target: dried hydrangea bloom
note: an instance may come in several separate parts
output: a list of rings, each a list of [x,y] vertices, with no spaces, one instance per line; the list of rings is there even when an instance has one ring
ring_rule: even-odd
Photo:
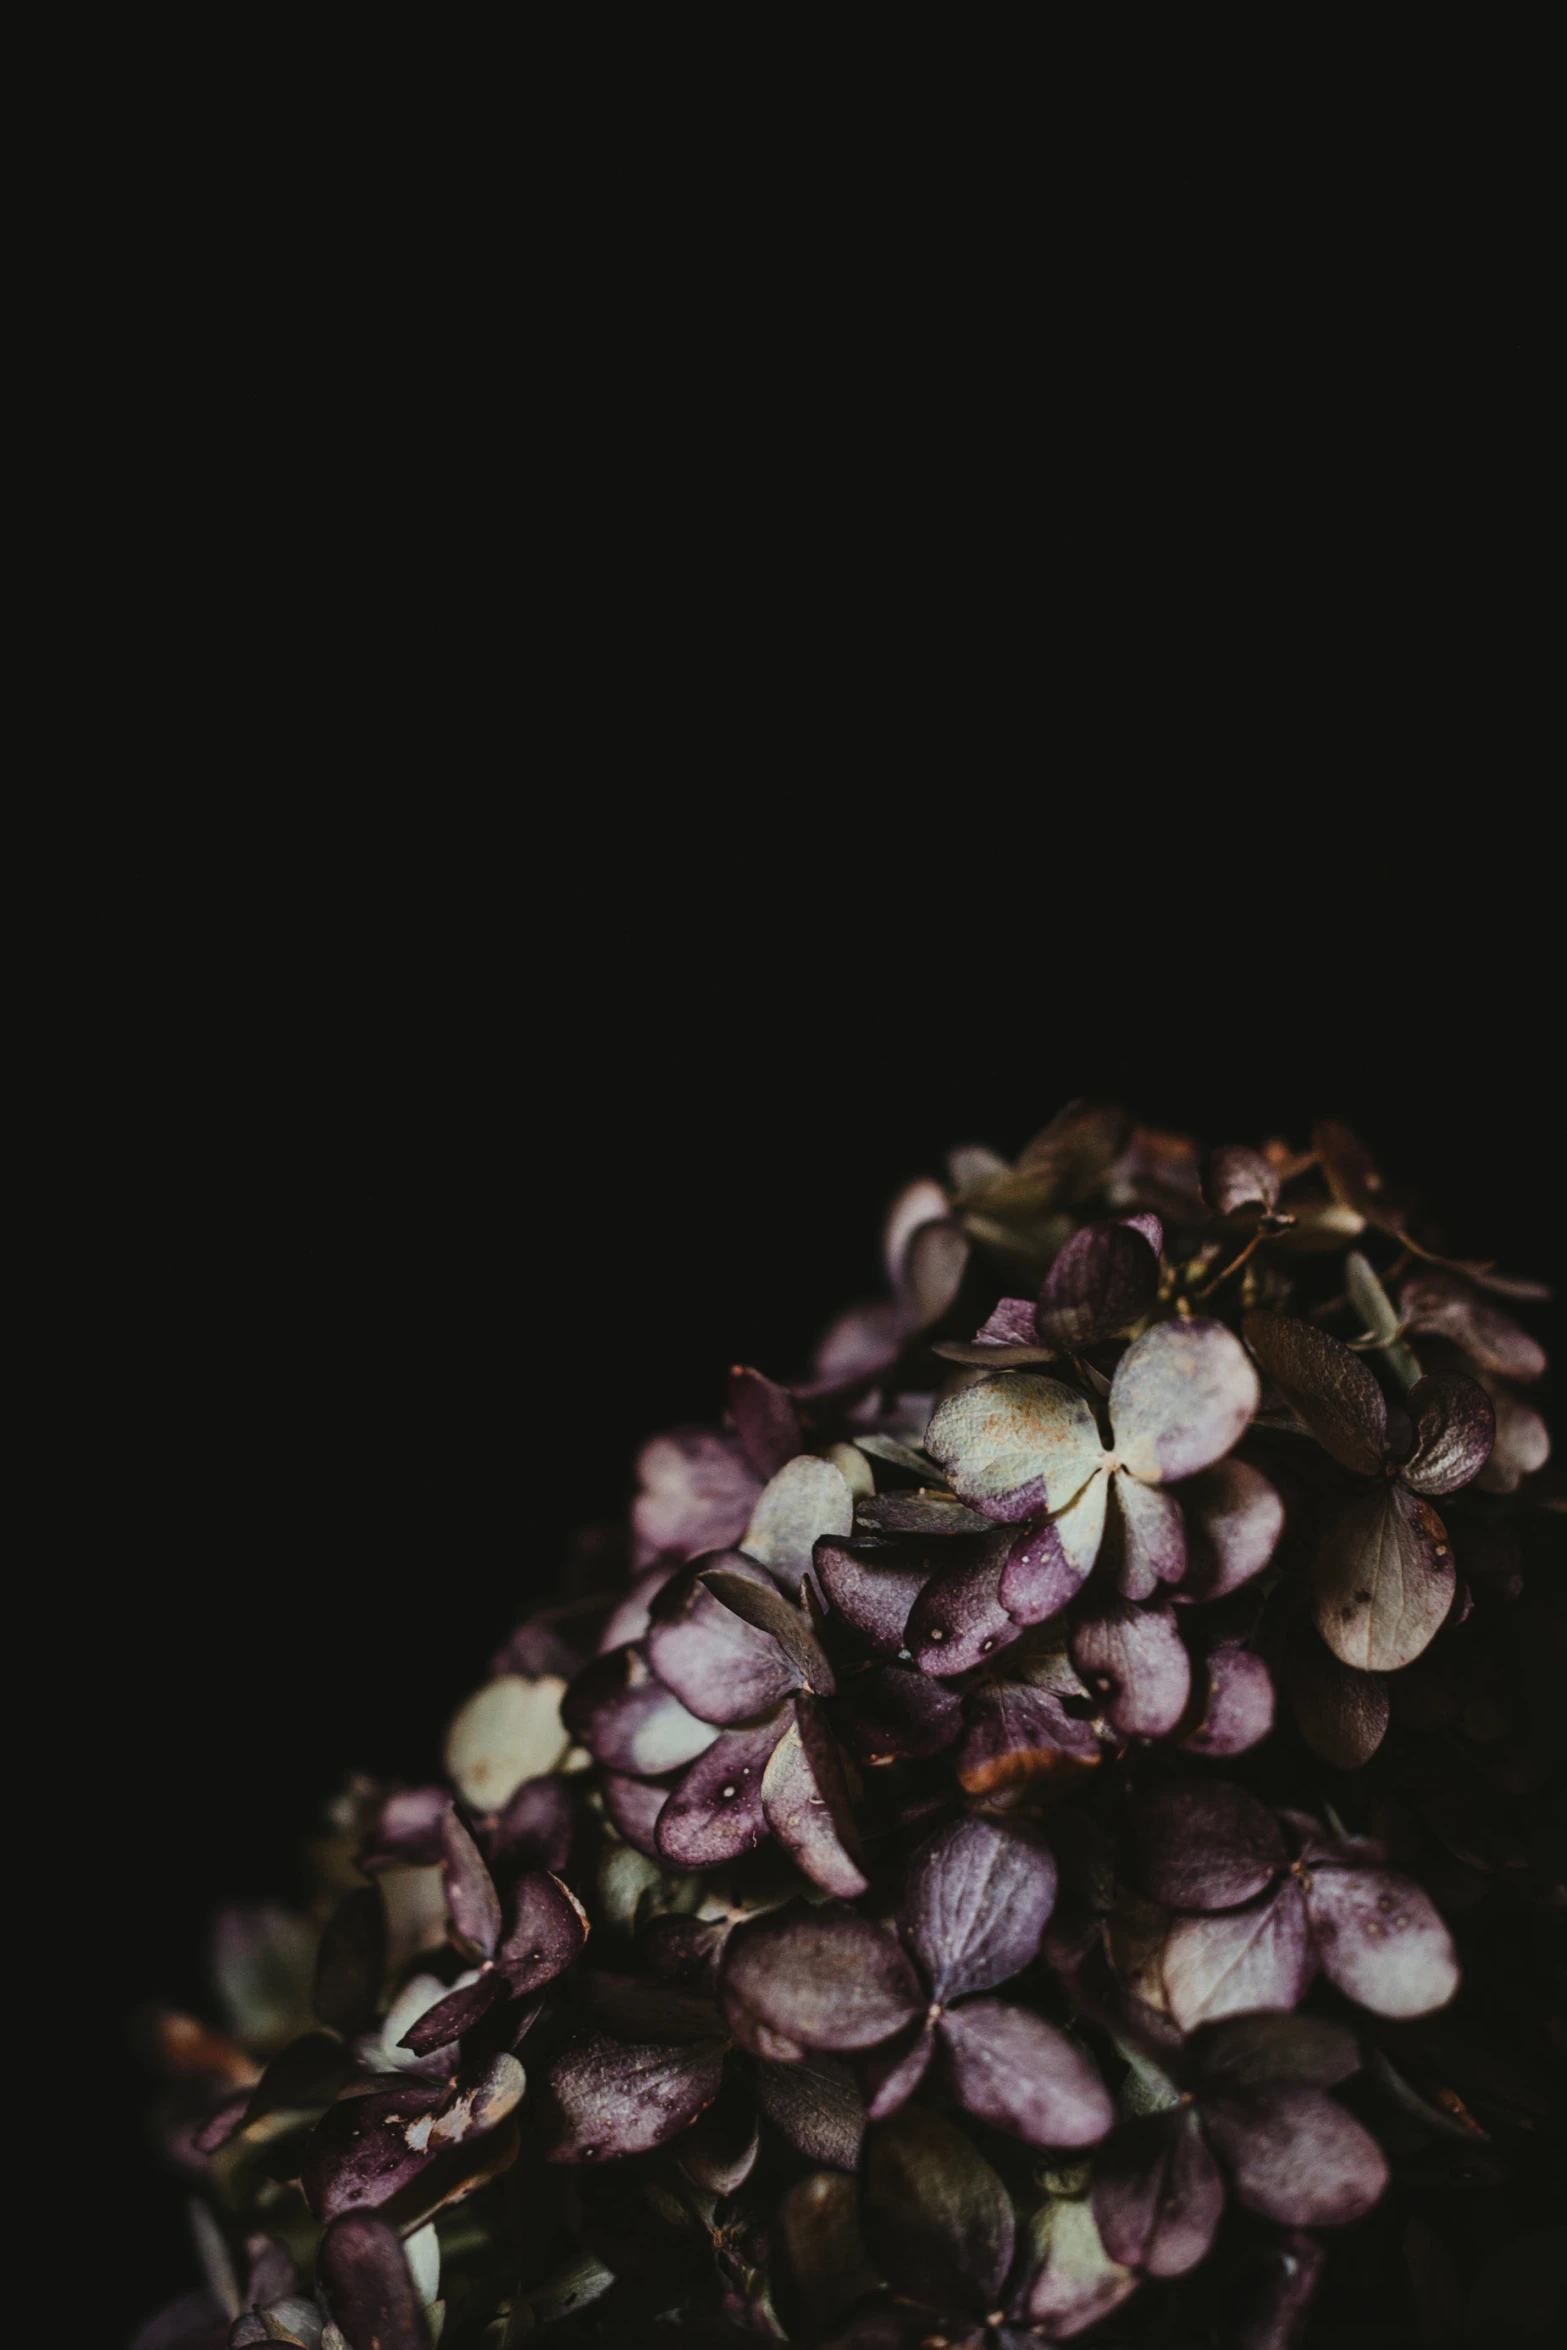
[[[884,1295],[840,1314],[803,1373],[717,1365],[713,1421],[649,1438],[626,1523],[581,1538],[561,1599],[512,1630],[412,1787],[355,1779],[333,1805],[309,1905],[236,1904],[216,1922],[212,2017],[160,2014],[158,2139],[190,2199],[199,2282],[147,2323],[136,2350],[290,2341],[310,2350],[497,2350],[534,2333],[574,2346],[795,2339],[815,2350],[1028,2350],[1081,2337],[1131,2350],[1190,2340],[1272,2350],[1336,2339],[1343,2307],[1405,2311],[1409,2339],[1541,2332],[1554,2272],[1538,2250],[1555,2114],[1549,1934],[1566,1899],[1552,1797],[1559,1746],[1560,1522],[1537,1383],[1536,1285],[1442,1256],[1407,1193],[1345,1127],[1213,1148],[1077,1101],[1011,1159],[972,1144],[898,1195],[883,1230]],[[1394,2166],[1407,2222],[1362,2232]],[[1486,2196],[1484,2227],[1456,2224],[1470,2192]]]

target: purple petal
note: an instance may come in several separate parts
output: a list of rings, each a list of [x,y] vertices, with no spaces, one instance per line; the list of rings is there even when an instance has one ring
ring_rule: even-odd
[[[900,1912],[901,1932],[926,1974],[935,1999],[943,2004],[973,1992],[990,1990],[1020,1972],[1036,1956],[1056,1895],[1056,1867],[1047,1847],[1023,1831],[972,1814],[950,1824],[918,1848],[909,1862]]]
[[[336,1908],[322,1935],[317,1956],[313,1995],[314,2012],[321,2021],[346,2036],[365,2028],[378,2011],[381,1985],[387,1962],[387,1920],[379,1884],[350,1893]]]
[[[887,1535],[946,1536],[982,1534],[988,1530],[991,1520],[944,1495],[922,1492],[887,1492],[860,1502],[856,1519],[858,1530]]]
[[[460,1946],[474,1959],[492,1958],[500,1938],[502,1921],[499,1899],[487,1867],[474,1840],[455,1812],[449,1810],[442,1824],[442,1874],[449,1918]]]
[[[1393,2018],[1420,2016],[1446,2005],[1458,1988],[1459,1970],[1451,1935],[1426,1894],[1412,1880],[1384,1869],[1323,1867],[1312,1870],[1306,1881],[1306,1907],[1322,1969],[1340,1990],[1374,2013]]]
[[[1231,2173],[1239,2201],[1261,2217],[1292,2226],[1342,2225],[1361,2217],[1377,2202],[1388,2181],[1387,2165],[1379,2147],[1363,2126],[1321,2089],[1289,2085],[1236,2094],[1204,2104],[1204,2123],[1211,2142]]]
[[[1280,1186],[1277,1171],[1263,1154],[1243,1146],[1230,1145],[1217,1147],[1210,1155],[1203,1188],[1206,1201],[1218,1216],[1227,1217],[1249,1208],[1270,1212],[1277,1207]]]
[[[633,1645],[594,1660],[570,1684],[561,1712],[569,1730],[604,1768],[631,1776],[653,1777],[682,1767],[709,1748],[717,1734],[713,1726],[694,1717],[652,1673],[641,1651]]]
[[[446,1770],[465,1800],[481,1813],[498,1810],[510,1800],[524,1780],[554,1770],[568,1742],[561,1712],[566,1686],[554,1675],[530,1679],[516,1674],[494,1677],[459,1709],[448,1728],[444,1753]]]
[[[1262,1369],[1318,1441],[1346,1467],[1368,1477],[1380,1475],[1386,1438],[1386,1408],[1380,1387],[1362,1359],[1326,1333],[1299,1319],[1262,1312],[1247,1313],[1243,1325],[1245,1338]]]
[[[665,1557],[636,1578],[604,1623],[597,1645],[597,1653],[601,1655],[644,1640],[650,1623],[652,1601],[680,1568],[677,1560]]]
[[[309,2205],[318,2218],[328,2222],[346,2211],[384,2208],[439,2161],[497,2128],[513,2111],[523,2092],[523,2071],[514,2058],[505,2054],[491,2058],[482,2073],[450,2085],[404,2076],[392,2088],[342,2096],[326,2113],[307,2143],[300,2178]]]
[[[1035,2256],[1041,2263],[1027,2296],[1027,2313],[1049,2341],[1070,2340],[1096,2324],[1135,2293],[1139,2280],[1132,2270],[1112,2260],[1100,2238],[1091,2203],[1087,2199],[1051,2198],[1037,2215],[1033,2227]]]
[[[1124,1861],[1132,1884],[1144,1895],[1176,1910],[1209,1912],[1233,1909],[1261,1892],[1286,1865],[1289,1854],[1274,1814],[1249,1792],[1223,1779],[1166,1783],[1145,1789],[1132,1803],[1123,1843]]]
[[[423,2012],[398,2039],[396,2046],[409,2049],[415,2057],[425,2057],[454,2045],[510,1994],[507,1979],[491,1966],[484,1967],[473,1982],[460,1985]]]
[[[733,2035],[755,2055],[790,2062],[809,2049],[841,2051],[873,2046],[910,2022],[926,2005],[908,1959],[892,1935],[871,1921],[834,1903],[815,1907],[792,1906],[737,1927],[726,1946],[720,1981],[721,2004]]]
[[[1195,1317],[1159,1323],[1132,1344],[1120,1361],[1112,1383],[1109,1408],[1118,1460],[1136,1477],[1150,1484],[1187,1477],[1208,1467],[1231,1449],[1249,1424],[1260,1402],[1260,1386],[1253,1364],[1235,1336],[1222,1323]]]
[[[946,1677],[965,1672],[1017,1638],[1022,1628],[1000,1603],[999,1586],[1014,1538],[1001,1529],[976,1546],[964,1545],[962,1557],[928,1583],[910,1614],[906,1631],[907,1644],[921,1672]]]
[[[902,2295],[938,2308],[993,2309],[1012,2263],[1015,2227],[1011,2201],[1001,2179],[962,2132],[932,2111],[910,2106],[872,2129],[867,2137],[862,2210],[869,2246]]]
[[[1118,1506],[1120,1549],[1117,1580],[1122,1596],[1133,1601],[1149,1598],[1161,1583],[1177,1583],[1184,1574],[1187,1556],[1185,1529],[1181,1507],[1170,1494],[1143,1483],[1122,1469],[1110,1478]]]
[[[1359,2069],[1360,2055],[1355,2033],[1344,2023],[1321,2016],[1290,2013],[1257,2013],[1236,2016],[1205,2028],[1194,2037],[1190,2052],[1206,2094],[1223,2095],[1279,2082],[1322,2088],[1335,2087]]]
[[[640,1490],[632,1507],[632,1524],[645,1560],[668,1553],[683,1558],[738,1544],[762,1486],[735,1441],[707,1428],[681,1428],[649,1441],[637,1459]]]
[[[1059,1250],[1042,1287],[1035,1315],[1036,1333],[1045,1344],[1073,1351],[1122,1332],[1148,1312],[1156,1296],[1159,1277],[1159,1257],[1143,1233],[1122,1222],[1108,1221],[1084,1226]]]
[[[1093,1615],[1080,1618],[1071,1630],[1071,1658],[1087,1687],[1099,1697],[1104,1717],[1124,1736],[1160,1737],[1175,1728],[1185,1710],[1191,1686],[1190,1660],[1178,1632],[1175,1616],[1168,1607],[1143,1607],[1107,1602]]]
[[[853,2174],[857,2168],[867,2120],[864,2100],[849,2066],[818,2054],[793,2065],[759,2064],[756,2076],[757,2097],[763,2112],[794,2148],[809,2161]]]
[[[1161,1255],[1164,1241],[1164,1226],[1160,1216],[1152,1211],[1144,1210],[1121,1217],[1119,1221],[1143,1237],[1157,1258]]]
[[[829,1461],[802,1454],[782,1467],[759,1495],[739,1547],[769,1570],[791,1595],[795,1594],[811,1562],[813,1545],[821,1536],[847,1537],[853,1529],[853,1496],[841,1472]]]
[[[827,1892],[849,1900],[866,1891],[867,1881],[858,1862],[863,1858],[841,1756],[817,1700],[803,1693],[794,1706],[794,1719],[777,1744],[764,1770],[762,1790],[763,1811],[773,1834],[807,1877]]]
[[[1315,1753],[1338,1769],[1354,1769],[1365,1763],[1379,1747],[1389,1724],[1390,1704],[1388,1685],[1383,1675],[1361,1672],[1340,1662],[1309,1630],[1303,1628],[1291,1660],[1290,1687],[1295,1716],[1303,1737]]]
[[[1398,1472],[1403,1483],[1422,1495],[1446,1495],[1470,1483],[1486,1465],[1495,1441],[1496,1421],[1491,1400],[1479,1383],[1460,1372],[1442,1369],[1420,1379],[1409,1393],[1406,1406],[1416,1432],[1416,1449]]]
[[[1105,2250],[1113,2260],[1151,2276],[1165,2278],[1184,2274],[1201,2260],[1209,2248],[1225,2203],[1223,2179],[1203,2138],[1194,2112],[1189,2107],[1136,2119],[1117,2129],[1096,2160],[1091,2204]]]
[[[1458,1346],[1481,1369],[1503,1377],[1529,1382],[1541,1376],[1548,1365],[1544,1349],[1512,1317],[1496,1307],[1461,1277],[1437,1266],[1425,1265],[1406,1275],[1399,1292],[1400,1313],[1407,1328],[1417,1335],[1442,1336]]]
[[[712,1596],[750,1627],[771,1639],[788,1663],[795,1683],[820,1695],[831,1695],[835,1687],[831,1669],[799,1600],[784,1597],[771,1580],[742,1561],[726,1561],[703,1567],[702,1579]]]
[[[972,1691],[964,1703],[967,1727],[957,1764],[960,1783],[971,1794],[984,1795],[1036,1781],[1066,1784],[1100,1761],[1100,1744],[1090,1724],[1066,1712],[1057,1693],[1022,1683],[996,1682]]]
[[[888,1210],[882,1233],[882,1256],[888,1287],[897,1293],[905,1284],[909,1251],[920,1229],[949,1217],[949,1203],[943,1187],[932,1178],[922,1177],[910,1181],[895,1197]]]
[[[946,2012],[939,2025],[958,2098],[970,2113],[1036,2146],[1079,2147],[1096,2143],[1108,2133],[1115,2119],[1112,2101],[1090,2057],[1062,2031],[1027,2009],[993,1999],[975,1999]]]
[[[836,1319],[815,1349],[812,1378],[794,1386],[793,1393],[806,1398],[835,1396],[862,1386],[895,1365],[908,1339],[908,1329],[903,1310],[891,1300],[882,1300],[850,1308]]]
[[[999,1587],[1000,1601],[1017,1623],[1028,1625],[1046,1621],[1078,1594],[1098,1555],[1105,1524],[1109,1477],[1097,1472],[1065,1508],[1024,1528],[1013,1541]]]
[[[1182,1486],[1180,1498],[1187,1531],[1188,1560],[1178,1597],[1195,1602],[1210,1602],[1241,1586],[1269,1563],[1284,1527],[1284,1507],[1275,1487],[1255,1467],[1231,1456]]]
[[[323,2107],[336,2097],[352,2066],[351,2056],[335,2035],[316,2031],[302,2036],[271,2059],[241,2110],[244,2127],[272,2112]]]
[[[694,1563],[667,1583],[653,1603],[646,1646],[649,1661],[659,1680],[698,1718],[725,1726],[746,1721],[774,1705],[796,1685],[796,1673],[775,1640],[746,1621],[699,1579],[699,1567]],[[763,1571],[734,1553],[718,1555],[740,1563],[751,1575],[763,1580]]]
[[[1342,1662],[1364,1672],[1392,1672],[1415,1660],[1441,1627],[1451,1607],[1456,1577],[1444,1526],[1430,1504],[1398,1484],[1390,1484],[1351,1505],[1329,1528],[1312,1571],[1316,1621],[1326,1642]]]
[[[356,1864],[367,1872],[389,1866],[429,1866],[441,1858],[441,1822],[452,1802],[448,1787],[431,1785],[395,1792],[384,1800]]]
[[[754,1369],[737,1365],[730,1372],[729,1410],[741,1452],[756,1477],[765,1483],[803,1449],[799,1413],[789,1392]]]
[[[989,1376],[940,1404],[926,1431],[926,1449],[942,1464],[960,1497],[1002,1522],[1015,1523],[1069,1502],[1101,1465],[1103,1449],[1093,1415],[1083,1397],[1060,1383],[1029,1372]]]
[[[928,2016],[921,2019],[911,2033],[902,2034],[870,2051],[861,2059],[860,2070],[865,2089],[868,2117],[872,2120],[884,2120],[906,2103],[923,2081],[935,2051],[934,2028]]]
[[[1200,1721],[1179,1740],[1186,1751],[1220,1760],[1251,1750],[1271,1732],[1277,1702],[1272,1678],[1264,1659],[1242,1645],[1228,1643],[1212,1650],[1200,1671],[1207,1675]]]
[[[556,1876],[537,1870],[521,1878],[512,1895],[512,1924],[496,1955],[496,1969],[505,1976],[515,1997],[537,1990],[560,1975],[582,1951],[589,1929],[586,1913],[569,1889]]]
[[[1024,1298],[1003,1298],[975,1336],[975,1344],[982,1346],[1028,1348],[1036,1355],[1045,1351],[1039,1345],[1033,1300]]]
[[[914,1553],[907,1545],[880,1541],[827,1539],[818,1542],[814,1554],[815,1571],[830,1602],[880,1656],[891,1658],[903,1653],[908,1615],[931,1573],[925,1552]]]
[[[701,1870],[727,1864],[762,1841],[768,1831],[763,1810],[763,1778],[767,1763],[790,1719],[787,1708],[779,1708],[762,1723],[723,1733],[708,1751],[691,1763],[675,1784],[659,1816],[656,1840],[661,1859],[682,1870]]]
[[[1217,1915],[1179,1917],[1172,1926],[1164,1948],[1163,1978],[1170,2011],[1184,2032],[1227,2015],[1262,2009],[1292,2009],[1304,1995],[1317,1969],[1317,1959],[1308,1929],[1303,1898],[1296,1882],[1288,1878],[1279,1889],[1244,1907]]]
[[[923,1673],[888,1665],[856,1679],[851,1686],[852,1709],[845,1727],[854,1751],[865,1763],[884,1763],[901,1758],[925,1757],[942,1751],[954,1743],[962,1726],[963,1702],[959,1695]]]
[[[668,1786],[658,1783],[645,1781],[602,1770],[599,1774],[599,1784],[608,1817],[621,1836],[638,1851],[652,1859],[661,1858],[656,1840],[657,1823],[669,1794]]]
[[[960,1290],[969,1255],[969,1242],[960,1224],[950,1219],[927,1221],[914,1232],[908,1246],[901,1279],[896,1283],[899,1301],[913,1330],[921,1331],[933,1327],[954,1304]]]
[[[1492,1400],[1496,1432],[1491,1457],[1475,1482],[1480,1490],[1493,1493],[1510,1493],[1516,1491],[1524,1479],[1540,1470],[1551,1455],[1550,1433],[1541,1415],[1501,1382],[1487,1373],[1484,1383]]]
[[[569,1785],[563,1776],[548,1775],[525,1781],[496,1820],[487,1839],[491,1866],[505,1871],[525,1867],[542,1867],[558,1873],[567,1865],[575,1830],[575,1814]]]
[[[430,2336],[427,2319],[396,2229],[367,2213],[353,2213],[335,2220],[326,2230],[316,2254],[317,2277],[335,2321],[354,2350],[374,2344],[376,2350],[429,2350]]]
[[[596,2033],[574,2039],[555,2059],[546,2079],[552,2119],[545,2159],[570,2164],[615,2159],[661,2146],[687,2128],[717,2095],[721,2084],[724,2048],[721,2039],[673,2045],[628,2044]]]

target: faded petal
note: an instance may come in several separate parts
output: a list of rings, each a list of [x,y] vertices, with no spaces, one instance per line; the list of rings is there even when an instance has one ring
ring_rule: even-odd
[[[1104,1530],[1110,1478],[1098,1471],[1064,1508],[1024,1528],[1013,1541],[997,1592],[1002,1605],[1018,1623],[1028,1625],[1046,1621],[1076,1597],[1097,1558]]]
[[[1461,1276],[1435,1265],[1421,1265],[1405,1276],[1399,1291],[1400,1310],[1405,1324],[1414,1334],[1444,1337],[1455,1344],[1481,1369],[1503,1377],[1529,1382],[1541,1376],[1546,1368],[1545,1350],[1512,1317],[1493,1304]]]
[[[1307,1878],[1306,1907],[1322,1969],[1336,1986],[1371,2012],[1394,2018],[1420,2016],[1446,2005],[1458,1987],[1459,1969],[1451,1934],[1426,1894],[1412,1880],[1389,1870],[1324,1867],[1313,1869]]]
[[[1121,1469],[1111,1479],[1118,1507],[1121,1537],[1118,1582],[1123,1598],[1145,1600],[1162,1584],[1181,1581],[1187,1563],[1187,1545],[1181,1506],[1168,1492],[1145,1484]]]
[[[1195,1317],[1159,1323],[1132,1344],[1116,1369],[1108,1403],[1120,1465],[1148,1484],[1188,1477],[1208,1467],[1231,1449],[1252,1419],[1261,1396],[1254,1366],[1235,1336],[1220,1322]]]
[[[796,1684],[821,1696],[834,1692],[833,1673],[798,1596],[786,1598],[769,1578],[751,1569],[743,1560],[732,1564],[725,1560],[703,1568],[702,1579],[710,1593],[751,1628],[771,1639],[787,1662]]]
[[[449,1810],[442,1824],[442,1871],[449,1918],[458,1941],[472,1958],[492,1958],[500,1938],[502,1923],[500,1902],[487,1867],[471,1835],[453,1810]]]
[[[478,1811],[493,1811],[505,1805],[525,1779],[554,1770],[567,1743],[560,1710],[566,1684],[554,1675],[530,1679],[517,1675],[503,1675],[491,1680],[461,1707],[448,1728],[445,1749],[446,1770],[464,1797]]]
[[[1387,2164],[1375,2140],[1356,2119],[1322,2090],[1304,2086],[1282,2086],[1228,2096],[1205,2104],[1204,2121],[1210,2140],[1231,2173],[1239,2201],[1266,2219],[1293,2226],[1343,2225],[1363,2216],[1378,2200],[1388,2182]]]
[[[1101,1463],[1104,1449],[1086,1400],[1072,1390],[1036,1373],[992,1375],[946,1400],[936,1409],[926,1433],[926,1448],[945,1468],[958,1494],[993,1518],[1014,1524],[1042,1510],[1061,1507],[1076,1494]]]
[[[1303,1996],[1317,1970],[1317,1958],[1308,1929],[1303,1897],[1296,1881],[1288,1878],[1279,1889],[1241,1908],[1214,1915],[1177,1917],[1167,1938],[1163,1958],[1163,1978],[1170,2011],[1184,2032],[1221,2017],[1259,2009],[1292,2009]]]
[[[1050,2198],[1035,2217],[1032,2230],[1034,2255],[1040,2265],[1027,2295],[1026,2313],[1051,2341],[1072,2339],[1096,2324],[1135,2293],[1139,2280],[1131,2269],[1112,2259],[1101,2239],[1089,2199]]]
[[[940,2003],[996,1987],[1021,1971],[1036,1955],[1056,1897],[1056,1868],[1047,1846],[1023,1831],[972,1814],[950,1824],[921,1846],[910,1859],[900,1913],[901,1929]]]
[[[1449,1613],[1455,1584],[1455,1569],[1444,1526],[1428,1502],[1393,1482],[1351,1505],[1330,1528],[1316,1560],[1313,1574],[1316,1620],[1325,1641],[1342,1662],[1364,1672],[1392,1672],[1413,1661],[1429,1643]]]
[[[771,1571],[788,1592],[795,1593],[811,1563],[813,1545],[823,1536],[847,1537],[853,1529],[853,1496],[840,1471],[831,1462],[803,1453],[783,1466],[759,1495],[739,1547]]]
[[[1114,2124],[1114,2105],[1088,2054],[1059,2029],[1025,2008],[991,1999],[975,1999],[946,2011],[939,2024],[958,2096],[968,2112],[1037,2146],[1079,2147],[1098,2143]]]

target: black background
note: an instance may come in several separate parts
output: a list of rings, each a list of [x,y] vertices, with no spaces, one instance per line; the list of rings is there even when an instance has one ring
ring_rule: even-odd
[[[677,1419],[716,1417],[732,1360],[788,1374],[839,1303],[878,1287],[878,1223],[890,1192],[961,1139],[1013,1150],[1073,1094],[1123,1099],[1141,1117],[1217,1139],[1305,1138],[1318,1115],[1343,1116],[1430,1201],[1452,1246],[1560,1280],[1561,1234],[1549,1167],[1548,1000],[1480,980],[1437,947],[1356,941],[1353,909],[1308,929],[1161,913],[1098,928],[1088,875],[1074,931],[1020,912],[1003,941],[960,942],[906,903],[805,944],[781,916],[715,927],[699,887],[669,922],[624,923],[577,895],[547,946],[528,936],[548,891],[493,930],[494,953],[395,930],[351,959],[266,936],[218,977],[174,968],[155,1008],[106,1025],[91,1236],[96,1275],[73,1332],[83,1451],[71,1488],[90,1492],[109,1596],[94,1800],[107,1823],[95,1880],[119,1953],[94,1995],[113,2084],[109,2152],[131,2227],[119,2276],[128,2320],[190,2278],[178,2192],[147,2152],[126,2017],[153,1996],[200,2007],[205,1920],[219,1899],[291,1890],[300,1842],[350,1767],[422,1777],[438,1766],[440,1729],[514,1619],[549,1592],[570,1528],[621,1508],[637,1441]]]

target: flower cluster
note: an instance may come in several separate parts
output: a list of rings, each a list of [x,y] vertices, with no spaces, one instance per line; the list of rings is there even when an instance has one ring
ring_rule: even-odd
[[[137,2350],[281,2342],[322,2350],[795,2342],[830,2350],[1170,2344],[1447,2343],[1545,2339],[1562,2309],[1549,2217],[1561,2174],[1560,2031],[1548,1931],[1566,1899],[1549,1772],[1559,1731],[1549,1643],[1562,1629],[1545,1422],[1523,1395],[1547,1366],[1515,1312],[1543,1292],[1448,1257],[1343,1127],[1321,1126],[1308,1148],[1197,1145],[1073,1103],[1013,1163],[969,1147],[894,1203],[886,1234],[887,1295],[841,1315],[800,1378],[734,1369],[721,1423],[660,1434],[643,1449],[629,1523],[584,1539],[555,1604],[520,1625],[446,1733],[443,1778],[409,1788],[355,1781],[332,1807],[315,1918],[266,1907],[225,1913],[213,1950],[223,2023],[163,2015],[162,2143],[188,2186],[204,2283],[147,2323]]]

